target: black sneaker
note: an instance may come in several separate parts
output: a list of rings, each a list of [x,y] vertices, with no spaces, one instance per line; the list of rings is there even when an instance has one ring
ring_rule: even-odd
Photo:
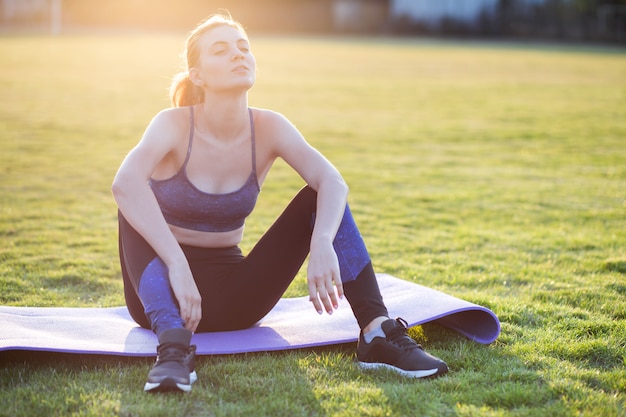
[[[191,332],[186,329],[172,329],[164,332],[159,339],[160,344],[157,349],[157,359],[155,364],[149,373],[143,391],[150,392],[179,391],[187,392],[191,391],[191,385],[198,379],[195,370],[195,359],[196,345],[189,345],[191,338]]]
[[[425,352],[421,345],[417,344],[407,333],[407,324],[405,320],[399,318],[386,320],[382,324],[382,329],[387,338],[375,337],[370,343],[366,343],[361,332],[357,348],[357,358],[362,369],[372,369],[387,368],[406,376],[416,378],[432,377],[442,375],[448,372],[448,368],[445,362]]]

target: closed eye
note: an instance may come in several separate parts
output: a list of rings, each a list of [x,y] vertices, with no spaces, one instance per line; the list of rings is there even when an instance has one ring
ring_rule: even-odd
[[[238,46],[241,51],[245,52],[249,52],[250,50],[250,48],[248,42],[244,40],[240,40],[238,43]]]

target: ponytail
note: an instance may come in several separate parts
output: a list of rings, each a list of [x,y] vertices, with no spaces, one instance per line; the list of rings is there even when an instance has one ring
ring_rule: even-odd
[[[197,86],[190,80],[188,72],[181,72],[175,76],[172,82],[170,90],[170,95],[171,101],[174,107],[179,107],[190,106],[201,103],[204,99],[204,93],[202,89]]]

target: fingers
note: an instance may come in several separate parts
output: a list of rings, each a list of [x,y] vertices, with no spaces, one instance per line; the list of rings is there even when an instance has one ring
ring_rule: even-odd
[[[308,285],[309,293],[310,298],[309,299],[313,304],[314,307],[317,312],[320,316],[323,312],[322,305],[318,297],[318,292],[317,287],[314,281],[309,281]]]
[[[339,280],[335,280],[335,286],[337,291],[337,295],[339,299],[343,299],[344,295],[343,285],[342,284],[341,279],[337,279]]]
[[[322,314],[324,310],[329,314],[339,307],[339,299],[344,297],[343,288],[340,280],[329,277],[325,279],[311,279],[308,284],[310,299],[319,315]]]
[[[328,314],[332,314],[337,303],[332,304],[332,298],[334,295],[334,289],[330,288],[330,292],[326,287],[322,286],[317,289],[318,296],[325,310]]]
[[[193,308],[191,313],[188,318],[188,319],[185,320],[185,327],[193,333],[197,330],[201,317],[201,308],[202,307],[198,306]]]
[[[201,300],[194,300],[192,301],[188,301],[180,304],[180,311],[181,317],[185,324],[185,328],[193,332],[197,330],[201,317],[202,317]]]
[[[169,265],[169,278],[171,287],[179,307],[180,316],[183,321],[186,328],[194,333],[197,329],[202,316],[202,312],[201,303],[202,299],[195,283],[188,264],[186,263],[180,264]]]

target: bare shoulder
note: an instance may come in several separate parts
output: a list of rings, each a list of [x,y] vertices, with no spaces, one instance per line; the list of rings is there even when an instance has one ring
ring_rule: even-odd
[[[188,130],[190,125],[190,111],[188,107],[182,107],[178,108],[169,108],[162,110],[156,114],[150,123],[150,127],[154,125],[158,126],[159,129],[165,129],[170,132],[184,129]]]
[[[150,122],[144,134],[141,142],[153,146],[159,144],[162,146],[171,147],[181,139],[187,136],[190,128],[189,108],[170,108],[163,110],[156,114]]]
[[[254,108],[253,112],[255,120],[255,129],[257,133],[264,141],[275,142],[279,142],[285,140],[292,140],[297,138],[301,138],[301,135],[291,121],[290,121],[282,114],[271,110],[265,109]]]
[[[287,118],[287,117],[280,113],[269,109],[254,108],[255,120],[257,120],[265,126],[272,128],[279,128],[287,126],[294,126]]]

